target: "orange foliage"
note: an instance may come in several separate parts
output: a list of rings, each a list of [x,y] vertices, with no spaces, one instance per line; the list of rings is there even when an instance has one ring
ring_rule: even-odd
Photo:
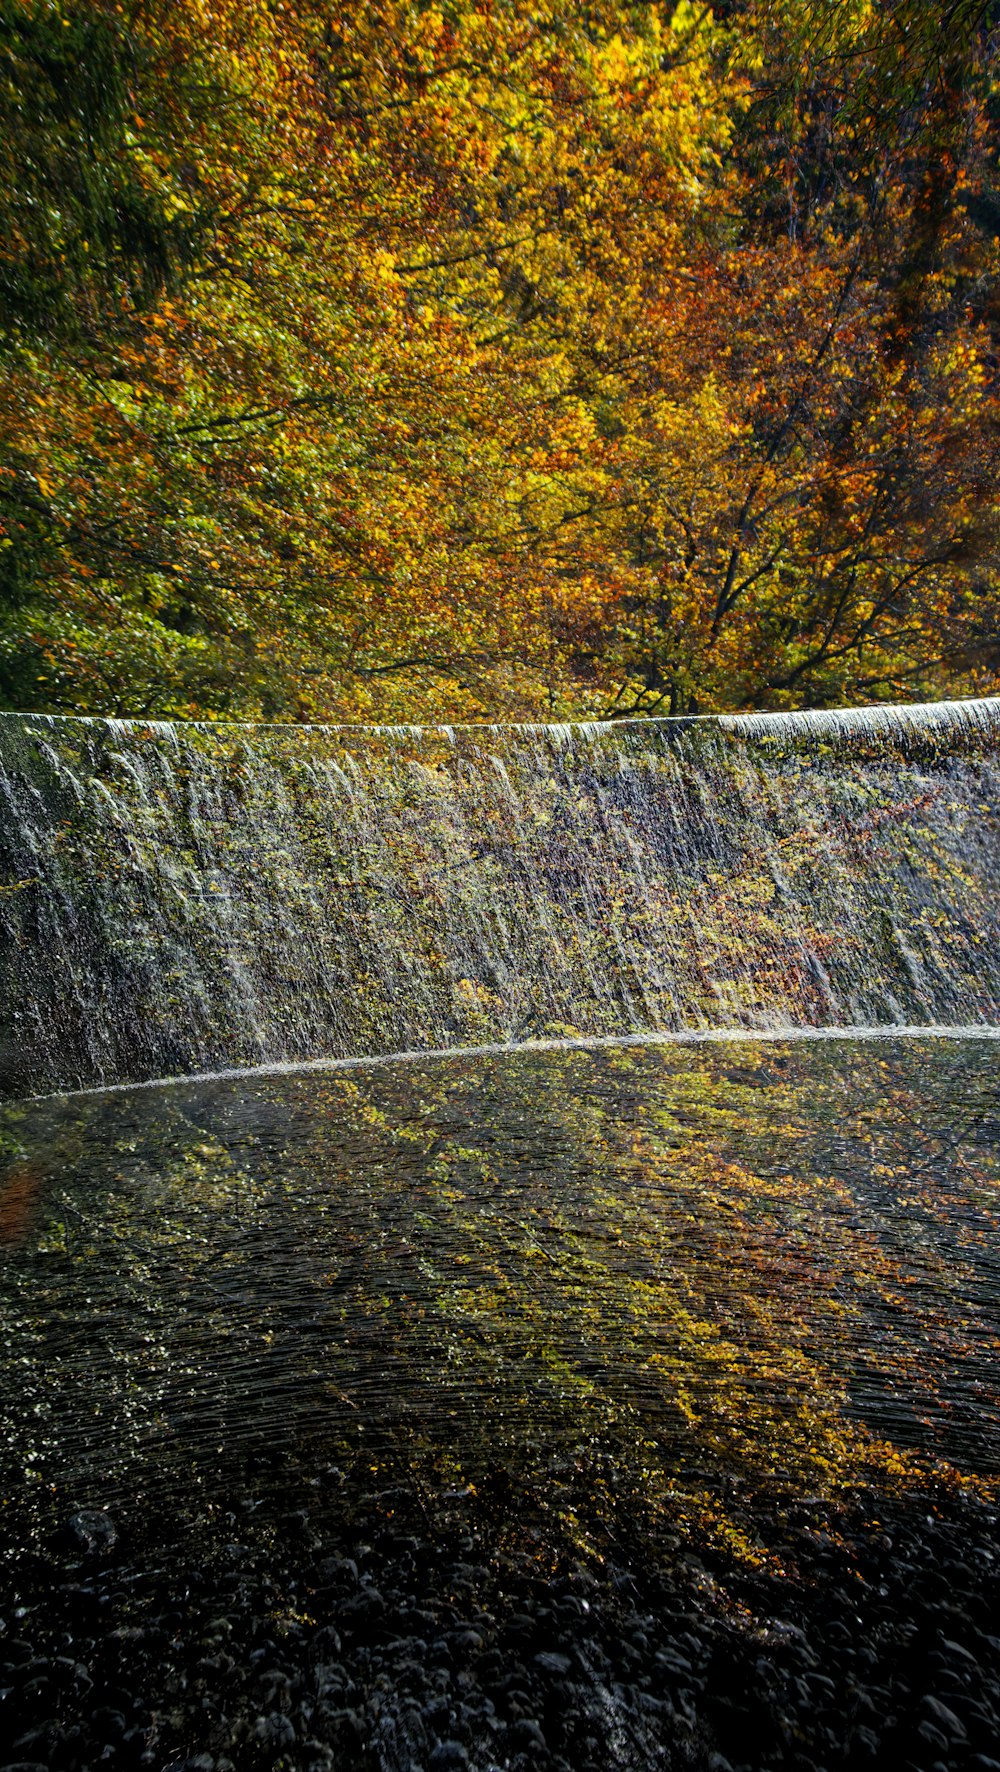
[[[992,196],[994,64],[980,9],[961,0],[943,29],[929,0],[908,0],[910,35],[888,32],[878,8],[803,4],[625,9],[614,5],[332,6],[328,0],[79,0],[64,8],[21,0],[0,50],[5,242],[0,251],[0,694],[8,705],[175,715],[377,719],[646,712],[878,699],[992,686],[1000,653],[990,587],[996,543],[998,198]]]

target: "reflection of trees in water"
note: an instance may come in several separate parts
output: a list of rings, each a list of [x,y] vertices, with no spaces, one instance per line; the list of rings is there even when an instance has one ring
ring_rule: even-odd
[[[904,1477],[902,1448],[995,1470],[1000,1422],[995,1375],[999,1116],[991,1046],[903,1043],[582,1050],[254,1080],[26,1106],[12,1112],[27,1174],[41,1160],[49,1179],[6,1259],[4,1414],[40,1472],[123,1485],[229,1481],[262,1463],[355,1456],[365,1443],[451,1462],[463,1478],[510,1466],[544,1488],[548,1466],[610,1471],[634,1498],[782,1480],[817,1490],[869,1476]]]
[[[0,1244],[17,1242],[27,1234],[33,1215],[36,1202],[44,1177],[44,1169],[38,1163],[14,1162],[0,1177]]]

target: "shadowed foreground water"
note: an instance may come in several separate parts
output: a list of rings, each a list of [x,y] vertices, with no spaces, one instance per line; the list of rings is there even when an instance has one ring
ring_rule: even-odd
[[[244,1564],[283,1589],[246,1601],[246,1619],[272,1618],[265,1659],[294,1664],[289,1635],[335,1629],[355,1697],[301,1719],[290,1701],[208,1720],[183,1696],[129,1692],[143,1718],[113,1736],[114,1764],[172,1766],[203,1750],[213,1766],[525,1767],[545,1757],[568,1766],[710,1765],[713,1751],[733,1765],[873,1764],[864,1731],[900,1764],[976,1766],[993,1724],[960,1720],[960,1737],[884,1685],[883,1718],[830,1721],[818,1748],[784,1695],[789,1724],[725,1722],[733,1669],[712,1672],[713,1632],[765,1634],[818,1593],[846,1591],[859,1633],[867,1594],[907,1643],[932,1525],[971,1508],[987,1568],[1000,1444],[1000,1106],[995,1045],[986,1040],[748,1043],[471,1056],[349,1073],[302,1073],[14,1104],[0,1118],[0,1395],[7,1533],[2,1618],[73,1637],[106,1595],[117,1632],[150,1630],[166,1607],[176,1641],[198,1643]],[[619,1640],[623,1582],[640,1617],[639,1586],[653,1568],[689,1597],[647,1601],[647,1675],[575,1670],[579,1691],[530,1736],[542,1701],[531,1682],[569,1678],[549,1627],[537,1637],[511,1714],[499,1687],[527,1653],[489,1635],[541,1606],[517,1581],[577,1581],[569,1596]],[[474,1640],[463,1688],[450,1646],[444,1687],[416,1702],[387,1645],[411,1642],[420,1672],[442,1629],[440,1607]],[[65,1745],[87,1704],[62,1692],[57,1743],[13,1758],[74,1768],[99,1759],[92,1733]],[[852,1511],[891,1562],[911,1534],[902,1586],[862,1577],[845,1523]],[[657,1636],[676,1612],[708,1646],[698,1688],[691,1648]],[[357,1635],[374,1572],[390,1597]],[[28,1735],[53,1725],[30,1703],[17,1716]],[[292,1736],[264,1740],[270,1715],[291,1717]],[[769,1582],[766,1629],[751,1584]]]

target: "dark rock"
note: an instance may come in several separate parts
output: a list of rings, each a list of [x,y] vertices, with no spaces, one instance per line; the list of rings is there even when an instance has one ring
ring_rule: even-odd
[[[464,1772],[470,1765],[468,1753],[464,1746],[453,1740],[447,1740],[437,1744],[428,1756],[427,1765],[430,1772]]]
[[[300,1752],[305,1772],[333,1772],[335,1760],[331,1749],[323,1743],[312,1740],[307,1740],[301,1744]]]
[[[55,1763],[68,1739],[67,1732],[58,1724],[50,1720],[40,1726],[29,1730],[13,1742],[13,1748],[25,1759],[30,1761],[39,1760],[50,1766]]]
[[[548,1750],[546,1739],[538,1723],[531,1717],[522,1717],[510,1725],[511,1737],[516,1746],[531,1753],[547,1754]]]
[[[978,1663],[974,1654],[963,1645],[948,1638],[941,1638],[941,1648],[950,1660],[957,1660],[971,1670],[978,1668]]]
[[[963,1724],[952,1710],[934,1696],[928,1695],[922,1699],[920,1708],[935,1727],[943,1731],[946,1736],[959,1741],[965,1739],[967,1732]]]
[[[108,1743],[123,1736],[127,1727],[125,1716],[121,1711],[106,1705],[94,1710],[92,1724],[96,1736],[103,1743]]]
[[[919,1723],[916,1730],[917,1736],[934,1750],[947,1752],[949,1745],[948,1739],[943,1732],[934,1725],[925,1720]]]
[[[311,1646],[312,1654],[324,1659],[327,1655],[340,1656],[342,1645],[340,1634],[333,1625],[324,1625],[317,1630],[312,1637]]]
[[[357,1561],[337,1555],[324,1557],[317,1562],[313,1571],[313,1579],[319,1587],[335,1586],[344,1591],[356,1589],[360,1580]]]
[[[693,1671],[691,1661],[670,1647],[658,1649],[655,1655],[656,1665],[682,1678],[689,1678]]]
[[[35,1658],[35,1650],[31,1643],[19,1638],[9,1638],[3,1644],[3,1656],[1,1665],[14,1668],[26,1666]]]
[[[571,1660],[563,1654],[552,1652],[542,1652],[534,1656],[534,1665],[542,1672],[551,1675],[561,1677],[568,1675],[571,1670]]]
[[[259,1716],[255,1721],[253,1727],[253,1737],[265,1750],[278,1754],[291,1748],[296,1740],[296,1731],[290,1719],[278,1711],[265,1716]]]
[[[343,1691],[349,1680],[344,1667],[339,1663],[318,1663],[313,1670],[313,1687],[318,1697],[323,1698],[334,1692]]]
[[[261,1689],[264,1702],[270,1705],[272,1709],[288,1710],[294,1683],[292,1678],[281,1669],[269,1668],[257,1674],[256,1679]]]
[[[117,1529],[110,1515],[105,1510],[83,1509],[69,1517],[66,1528],[68,1536],[73,1546],[87,1555],[97,1555],[109,1551],[117,1541]]]
[[[338,1616],[341,1623],[347,1628],[356,1630],[360,1627],[368,1627],[380,1620],[386,1612],[386,1602],[381,1592],[376,1587],[361,1587],[356,1595],[347,1600],[339,1609]]]
[[[849,1740],[854,1749],[855,1758],[862,1754],[872,1756],[879,1752],[880,1746],[879,1738],[874,1731],[862,1724],[856,1724],[851,1732]]]
[[[455,1649],[466,1655],[477,1654],[483,1647],[483,1638],[478,1632],[471,1629],[464,1629],[453,1634],[452,1641]]]

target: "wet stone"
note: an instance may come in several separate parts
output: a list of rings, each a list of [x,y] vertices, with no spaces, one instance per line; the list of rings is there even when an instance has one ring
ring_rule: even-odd
[[[432,1750],[427,1759],[428,1772],[465,1772],[470,1765],[469,1755],[465,1747],[457,1741],[447,1740],[437,1744]]]
[[[572,1664],[569,1657],[561,1653],[551,1652],[539,1652],[534,1658],[534,1665],[541,1673],[556,1677],[564,1677],[570,1673]]]
[[[110,1514],[103,1510],[93,1509],[84,1509],[70,1516],[66,1524],[66,1532],[71,1544],[86,1555],[97,1555],[111,1550],[117,1541],[117,1528]]]
[[[280,1712],[274,1712],[268,1715],[258,1717],[253,1726],[254,1739],[265,1749],[278,1753],[288,1749],[294,1745],[296,1738],[296,1731],[290,1719]]]
[[[548,1748],[545,1735],[535,1719],[528,1717],[521,1717],[510,1725],[510,1737],[516,1747],[533,1754],[547,1754]]]
[[[964,1740],[967,1733],[965,1726],[950,1708],[932,1695],[927,1695],[921,1701],[921,1709],[931,1722],[953,1740]]]

